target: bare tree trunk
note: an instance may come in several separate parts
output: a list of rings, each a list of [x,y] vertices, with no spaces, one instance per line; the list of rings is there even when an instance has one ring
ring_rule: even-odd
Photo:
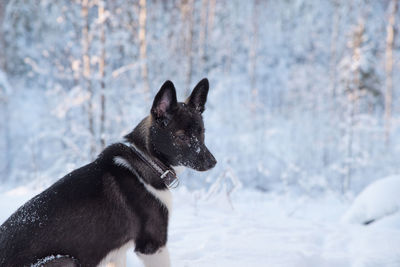
[[[90,155],[91,159],[94,159],[96,151],[95,138],[94,126],[93,103],[93,91],[91,79],[91,71],[89,50],[91,41],[89,35],[89,19],[88,15],[89,9],[89,0],[82,0],[81,4],[82,8],[81,13],[84,21],[84,25],[82,29],[82,33],[83,61],[83,76],[85,83],[86,88],[89,94],[88,104],[87,109],[88,120],[89,126],[88,126],[91,137],[90,144]]]
[[[81,56],[77,59],[75,56],[70,58],[70,68],[72,71],[73,83],[73,87],[79,86],[82,80],[83,68],[82,66],[83,62],[83,57]],[[74,35],[73,41],[77,43],[81,42],[81,46],[83,40],[81,36],[82,30],[82,21],[81,21],[77,19],[71,21],[72,26]]]
[[[2,31],[2,25],[4,21],[5,12],[7,4],[8,4],[9,0],[1,0],[0,3],[0,69],[5,70],[3,71],[7,72],[6,67],[6,62],[4,52],[5,54],[5,44],[4,35]]]
[[[199,35],[199,50],[200,68],[203,69],[206,59],[205,52],[206,48],[207,28],[207,20],[208,12],[209,0],[202,0],[201,15],[201,25]]]
[[[203,59],[204,57],[203,64],[205,65],[204,70],[205,74],[209,72],[209,60],[210,60],[208,48],[209,40],[212,36],[213,26],[214,25],[215,11],[216,0],[209,0],[208,4],[207,13],[207,20],[206,24],[207,24],[204,46]]]
[[[354,155],[353,151],[354,139],[355,135],[354,132],[355,116],[358,111],[358,102],[360,87],[360,81],[361,71],[359,63],[361,59],[361,48],[365,31],[365,26],[363,21],[361,21],[358,26],[353,36],[352,45],[352,58],[354,62],[357,66],[353,71],[352,75],[353,77],[351,81],[349,81],[347,91],[348,89],[348,98],[350,105],[350,109],[348,123],[348,136],[349,134],[347,145],[347,164],[346,168],[347,170],[345,178],[342,185],[342,194],[348,191],[351,185],[352,174],[353,170],[353,159]]]
[[[331,94],[334,98],[336,97],[337,75],[337,44],[339,33],[340,12],[339,11],[340,4],[338,0],[333,1],[334,6],[333,23],[332,27],[331,44],[330,51],[331,49],[330,58],[330,78]]]
[[[257,52],[259,28],[258,21],[258,10],[260,7],[259,0],[254,0],[253,4],[252,19],[252,38],[249,51],[249,56],[250,62],[249,71],[252,100],[251,111],[255,112],[258,105],[257,100],[258,102],[258,98],[257,77],[257,72],[256,74],[257,66]]]
[[[106,104],[105,87],[106,89],[105,80],[105,68],[106,54],[105,41],[106,43],[105,34],[105,19],[106,21],[104,6],[105,5],[104,1],[100,1],[98,8],[98,16],[100,27],[100,35],[101,53],[99,61],[99,74],[101,91],[100,94],[101,107],[100,114],[100,140],[101,148],[104,149],[106,142],[105,132],[106,110]]]
[[[0,177],[0,181],[9,181],[9,177],[11,173],[12,157],[11,153],[12,145],[12,140],[10,130],[10,123],[9,125],[10,117],[10,113],[8,99],[7,92],[0,92],[0,110],[2,122],[0,126],[3,128],[4,144],[4,155],[3,153],[4,160],[4,164],[0,164],[0,167],[4,167],[0,171],[1,176]]]
[[[385,83],[386,87],[385,102],[385,142],[388,147],[390,140],[391,123],[392,103],[393,78],[393,49],[395,37],[395,19],[398,7],[398,0],[392,0],[389,6],[389,19],[387,27],[386,49],[385,58],[386,62],[385,63],[386,79]]]
[[[149,93],[150,91],[148,75],[147,56],[147,52],[146,31],[147,11],[147,7],[146,0],[139,0],[139,37],[140,53],[141,69],[144,88],[145,93]]]
[[[355,102],[356,100],[355,91],[359,89],[352,88],[349,89],[353,92],[349,92],[349,96],[348,96],[350,103],[349,109],[350,109],[347,128],[348,128],[348,137],[346,151],[347,149],[346,162],[346,172],[342,185],[342,194],[346,193],[350,186],[352,175],[353,166],[352,162],[353,158],[353,148],[354,136],[355,106]],[[348,86],[351,87],[351,85]]]
[[[193,21],[194,11],[194,1],[192,0],[184,0],[182,4],[182,10],[184,21],[186,21],[187,27],[187,31],[185,34],[185,39],[186,47],[185,51],[187,59],[186,76],[185,74],[186,79],[185,80],[186,95],[187,97],[190,93],[190,87],[193,69],[193,55],[192,51],[193,45],[194,19]]]
[[[4,159],[3,161],[4,165],[0,164],[0,166],[4,168],[0,170],[0,181],[10,181],[11,169],[12,165],[13,157],[11,152],[13,143],[11,134],[10,123],[10,110],[9,101],[11,92],[9,92],[8,81],[3,81],[6,83],[0,89],[0,111],[2,123],[0,129],[3,128],[4,146]],[[4,21],[5,11],[7,5],[9,1],[5,0],[0,2],[0,75],[3,70],[7,78],[7,63],[5,59],[5,55],[6,43],[4,39],[2,29],[2,25]]]
[[[208,17],[208,24],[207,22],[208,27],[207,32],[210,33],[212,32],[214,24],[215,14],[215,10],[216,0],[210,0],[209,4]]]

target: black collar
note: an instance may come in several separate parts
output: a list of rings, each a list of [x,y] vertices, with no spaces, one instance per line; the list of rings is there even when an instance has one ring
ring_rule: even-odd
[[[172,189],[178,187],[179,183],[179,180],[174,170],[173,169],[168,167],[159,160],[156,158],[148,156],[138,148],[132,143],[125,141],[124,144],[128,146],[138,157],[141,160],[146,164],[152,169],[159,174],[159,177],[163,182],[167,188]]]

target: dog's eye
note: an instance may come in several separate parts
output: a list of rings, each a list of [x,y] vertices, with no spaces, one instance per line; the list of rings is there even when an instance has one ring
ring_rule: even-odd
[[[181,135],[177,135],[176,137],[179,141],[184,142],[188,142],[189,141],[189,137],[183,134],[179,134]]]

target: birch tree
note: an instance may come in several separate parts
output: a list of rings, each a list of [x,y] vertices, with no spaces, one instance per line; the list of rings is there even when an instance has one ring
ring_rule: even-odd
[[[93,97],[93,90],[91,76],[91,70],[90,53],[89,51],[91,43],[89,20],[89,11],[90,5],[89,0],[82,0],[81,5],[81,13],[83,21],[82,34],[82,52],[83,72],[83,76],[85,87],[88,93],[87,111],[88,121],[88,128],[91,140],[90,141],[90,155],[91,159],[94,159],[96,151],[95,137],[94,124]]]
[[[149,86],[148,74],[147,55],[147,50],[146,33],[147,11],[147,5],[146,0],[139,0],[139,42],[140,52],[141,70],[143,82],[144,90],[148,94],[150,89]]]
[[[346,91],[347,95],[348,107],[347,132],[346,155],[346,171],[342,186],[342,194],[348,191],[350,187],[353,173],[354,149],[353,150],[355,135],[355,119],[358,109],[359,93],[360,89],[361,65],[361,50],[364,39],[365,25],[362,19],[354,30],[350,46],[351,50],[351,64],[350,68],[351,74],[350,78],[347,81]]]
[[[0,67],[0,112],[1,116],[0,127],[2,139],[3,143],[0,142],[0,146],[3,145],[1,150],[5,153],[2,153],[3,159],[0,165],[0,173],[4,181],[6,181],[10,175],[11,171],[12,160],[13,158],[11,154],[12,146],[12,138],[10,130],[10,112],[8,103],[11,92],[11,88],[6,78],[5,74]]]
[[[389,145],[391,125],[392,107],[392,102],[393,80],[393,51],[395,36],[396,30],[395,32],[396,15],[398,7],[398,0],[392,0],[389,6],[389,18],[387,26],[386,48],[385,57],[385,66],[386,76],[385,85],[386,89],[385,96],[385,139],[386,145]]]
[[[185,83],[186,95],[188,96],[190,93],[190,88],[193,69],[193,55],[192,51],[193,47],[194,22],[194,0],[183,0],[181,4],[181,10],[184,23],[183,24],[185,43],[185,55],[187,60],[186,64]]]
[[[334,99],[336,95],[337,77],[337,52],[338,48],[337,46],[339,34],[339,26],[341,17],[340,16],[340,4],[339,0],[335,0],[333,1],[334,11],[333,15],[332,32],[331,36],[330,57],[330,78],[331,94]]]
[[[200,65],[200,66],[203,70],[204,68],[206,57],[205,52],[206,48],[207,30],[207,21],[209,5],[209,0],[202,0],[201,11],[201,18],[199,36],[199,49],[198,54]]]
[[[251,108],[254,113],[256,109],[258,104],[257,102],[258,100],[258,94],[259,96],[257,85],[257,53],[259,33],[259,25],[258,20],[259,14],[258,9],[259,11],[260,5],[259,0],[254,0],[253,5],[252,15],[251,34],[251,40],[249,52],[250,65],[249,67],[250,85],[252,100]]]
[[[4,46],[5,46],[5,42],[2,28],[0,28],[0,69],[6,70],[6,62],[4,52],[6,50]],[[0,2],[0,25],[2,25],[4,20],[5,12],[6,7],[9,1],[10,0],[3,0],[1,1]]]
[[[100,49],[99,68],[100,90],[100,140],[101,148],[104,149],[106,144],[105,135],[106,113],[106,83],[105,79],[106,75],[105,71],[106,53],[106,49],[105,44],[106,46],[105,27],[106,20],[105,11],[105,5],[104,1],[100,1],[98,8],[98,21],[100,28]]]

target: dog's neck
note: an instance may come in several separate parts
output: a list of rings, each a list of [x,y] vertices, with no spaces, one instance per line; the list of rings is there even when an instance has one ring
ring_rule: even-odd
[[[126,144],[131,148],[133,152],[137,154],[141,159],[144,162],[154,171],[158,172],[162,176],[161,179],[166,179],[162,181],[164,181],[165,185],[169,188],[174,188],[177,184],[177,179],[175,169],[167,163],[162,160],[153,153],[151,153],[147,138],[148,136],[149,126],[151,123],[151,117],[149,116],[142,120],[134,130],[129,134],[124,137]],[[153,182],[147,181],[151,184]]]
[[[124,137],[127,142],[134,144],[139,149],[150,156],[152,155],[149,151],[148,141],[147,139],[150,123],[151,125],[151,117],[149,116],[145,118],[135,127],[135,128],[132,132]]]

